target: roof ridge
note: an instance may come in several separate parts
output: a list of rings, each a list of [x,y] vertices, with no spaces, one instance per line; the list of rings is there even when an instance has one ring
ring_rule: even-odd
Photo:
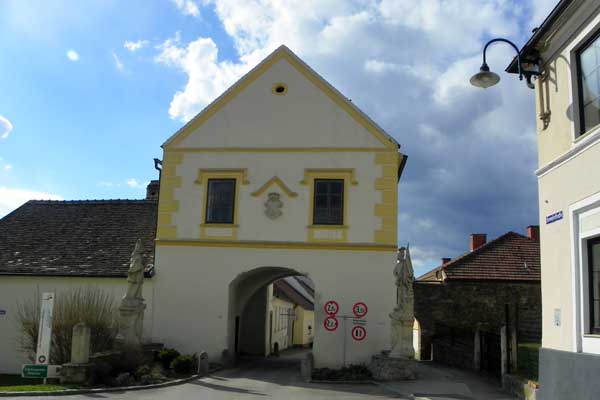
[[[42,199],[40,200],[29,200],[24,204],[103,204],[136,203],[156,203],[156,200],[146,199],[101,199],[79,200],[46,200]]]

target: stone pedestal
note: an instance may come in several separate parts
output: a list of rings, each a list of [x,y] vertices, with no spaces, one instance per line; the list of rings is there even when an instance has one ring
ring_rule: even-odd
[[[416,379],[416,361],[412,359],[395,357],[391,357],[388,352],[383,352],[383,353],[373,356],[369,368],[375,380],[380,381],[393,381],[412,380]]]
[[[85,323],[81,322],[73,327],[72,337],[71,360],[71,364],[86,364],[89,362],[90,342],[90,328]]]
[[[143,324],[144,312],[146,305],[140,301],[138,302],[128,302],[124,299],[119,309],[119,333],[117,337],[118,344],[124,346],[139,346],[142,342]]]
[[[60,380],[61,384],[81,384],[88,383],[92,380],[92,376],[94,365],[90,363],[86,364],[78,364],[71,363],[67,364],[63,364],[61,367],[61,373]]]

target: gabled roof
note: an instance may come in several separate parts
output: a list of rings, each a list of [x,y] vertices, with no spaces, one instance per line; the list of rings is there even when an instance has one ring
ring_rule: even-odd
[[[297,70],[328,96],[341,108],[379,140],[385,147],[397,150],[400,146],[393,137],[388,134],[378,125],[348,99],[284,45],[281,45],[261,62],[240,79],[170,137],[161,147],[165,148],[177,144],[193,132],[248,86],[264,73],[277,61],[284,58]]]
[[[130,257],[137,239],[141,237],[143,246],[142,258],[148,277],[152,274],[154,262],[154,241],[156,229],[157,201],[145,200],[95,200],[91,201],[29,201],[0,220],[0,275],[68,276],[73,277],[123,277],[127,275]]]
[[[540,249],[539,242],[514,232],[509,232],[470,252],[464,254],[436,268],[416,279],[421,282],[434,282],[458,280],[483,280],[506,281],[540,281]]]
[[[314,299],[310,293],[305,289],[304,285],[305,283],[299,280],[300,277],[293,276],[280,279],[273,283],[273,294],[277,297],[299,306],[307,310],[314,310]]]

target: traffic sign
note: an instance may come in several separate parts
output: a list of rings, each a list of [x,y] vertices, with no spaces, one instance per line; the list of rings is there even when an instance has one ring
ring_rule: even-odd
[[[339,323],[335,316],[328,316],[324,321],[324,326],[326,330],[332,332],[336,330],[337,330]]]
[[[368,309],[367,305],[363,302],[356,302],[352,308],[352,310],[354,314],[357,318],[362,318],[367,314],[368,310]]]
[[[352,337],[355,341],[361,341],[365,339],[367,335],[367,333],[365,327],[361,325],[357,325],[352,328],[352,329],[351,333]]]
[[[48,365],[40,364],[27,364],[22,366],[22,378],[47,378],[48,374]]]
[[[339,310],[339,306],[337,302],[333,300],[331,300],[326,302],[324,306],[324,310],[327,315],[333,316],[337,314]]]

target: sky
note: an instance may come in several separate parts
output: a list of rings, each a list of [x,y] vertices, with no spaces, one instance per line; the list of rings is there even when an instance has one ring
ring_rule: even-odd
[[[30,199],[83,199],[144,198],[146,182],[157,177],[152,158],[162,158],[161,143],[279,45],[285,44],[396,138],[409,158],[399,189],[399,243],[409,243],[417,276],[438,265],[441,257],[455,257],[468,250],[470,232],[487,233],[490,240],[510,230],[523,233],[526,226],[538,223],[536,170],[537,166],[534,93],[514,76],[502,72],[514,55],[508,45],[498,44],[488,49],[488,65],[502,76],[501,84],[486,90],[474,88],[467,81],[481,64],[481,49],[487,40],[501,36],[522,45],[555,5],[557,0],[183,0],[53,0],[1,0],[0,5],[0,218]]]

